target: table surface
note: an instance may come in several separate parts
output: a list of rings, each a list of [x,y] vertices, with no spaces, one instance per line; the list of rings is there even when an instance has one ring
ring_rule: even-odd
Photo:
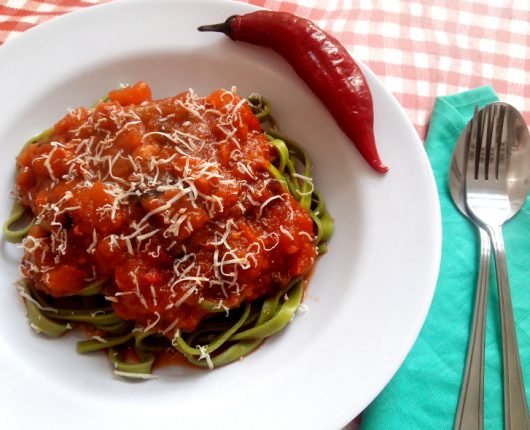
[[[400,0],[304,0],[290,1],[268,0],[243,0],[243,2],[274,10],[290,12],[310,19],[340,40],[356,58],[365,62],[384,83],[402,105],[421,138],[425,140],[431,110],[436,96],[451,94],[484,85],[491,85],[502,100],[521,110],[526,121],[530,124],[530,2],[526,0],[490,0],[472,1],[436,0],[418,1]],[[34,26],[66,13],[109,0],[0,0],[0,44],[5,43]],[[357,421],[349,425],[348,429],[358,428]]]

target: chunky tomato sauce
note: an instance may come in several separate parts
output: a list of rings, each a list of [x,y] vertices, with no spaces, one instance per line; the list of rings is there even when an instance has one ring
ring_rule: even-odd
[[[141,327],[172,336],[176,329],[191,330],[216,307],[226,310],[277,291],[292,278],[307,273],[314,263],[316,253],[312,220],[309,215],[267,170],[277,153],[263,133],[258,121],[244,100],[231,91],[219,90],[204,98],[189,91],[170,98],[153,101],[148,85],[142,83],[110,93],[107,101],[98,103],[93,109],[80,108],[72,111],[56,124],[44,140],[27,146],[17,158],[18,170],[16,184],[20,199],[36,216],[36,223],[23,243],[22,273],[37,288],[56,298],[75,294],[95,280],[106,278],[104,293],[118,315],[125,319],[136,321]]]

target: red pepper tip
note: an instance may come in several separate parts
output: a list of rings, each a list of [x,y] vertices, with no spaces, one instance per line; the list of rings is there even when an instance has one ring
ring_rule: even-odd
[[[389,169],[387,166],[383,165],[381,161],[379,159],[375,159],[371,162],[373,163],[370,163],[373,168],[380,173],[386,173],[390,170]]]

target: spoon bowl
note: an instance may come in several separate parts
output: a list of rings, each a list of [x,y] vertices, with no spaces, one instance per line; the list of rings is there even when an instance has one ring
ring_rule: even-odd
[[[512,150],[508,160],[507,183],[507,188],[511,209],[511,215],[508,219],[512,217],[521,209],[525,202],[530,191],[530,133],[522,115],[513,107],[504,103],[506,107],[507,125],[507,130],[508,134],[507,139],[511,140],[510,149]]]

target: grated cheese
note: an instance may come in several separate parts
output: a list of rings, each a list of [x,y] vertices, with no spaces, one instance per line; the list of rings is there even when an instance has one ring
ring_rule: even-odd
[[[65,262],[68,249],[77,245],[70,220],[83,219],[85,208],[81,204],[83,193],[90,193],[98,182],[104,191],[104,202],[91,201],[94,216],[100,225],[90,226],[80,248],[92,273],[92,279],[97,279],[95,262],[106,249],[124,255],[124,265],[149,257],[154,260],[168,261],[163,286],[158,280],[150,285],[151,273],[143,274],[136,269],[127,273],[130,279],[127,291],[106,292],[105,300],[125,306],[129,303],[141,303],[145,331],[178,332],[182,323],[175,308],[195,306],[202,301],[213,299],[206,294],[214,293],[215,308],[229,313],[229,307],[249,296],[247,278],[268,269],[264,257],[279,245],[280,235],[294,241],[296,235],[306,236],[313,242],[314,237],[287,224],[266,230],[269,205],[284,202],[291,220],[295,218],[290,198],[276,194],[276,182],[264,166],[264,159],[253,148],[256,131],[249,132],[249,143],[239,138],[246,100],[235,96],[235,88],[221,92],[224,107],[215,107],[190,89],[184,96],[168,101],[164,108],[147,101],[132,108],[109,102],[104,109],[73,110],[71,116],[80,123],[67,132],[71,140],[51,139],[49,152],[34,158],[33,163],[40,162],[49,177],[50,190],[65,181],[72,183],[72,188],[59,198],[40,205],[36,220],[51,226],[49,237],[25,239],[22,244],[25,255],[21,268],[25,275],[48,285],[52,269]],[[136,148],[129,149],[124,134],[141,132]],[[200,359],[214,367],[206,347],[202,347]],[[62,147],[68,153],[59,176],[58,164]],[[297,180],[312,183],[311,177],[295,174]],[[219,156],[222,150],[228,150],[229,158]],[[211,123],[212,117],[216,121],[214,134]],[[29,193],[28,202],[36,197]],[[145,119],[146,112],[154,119]]]

